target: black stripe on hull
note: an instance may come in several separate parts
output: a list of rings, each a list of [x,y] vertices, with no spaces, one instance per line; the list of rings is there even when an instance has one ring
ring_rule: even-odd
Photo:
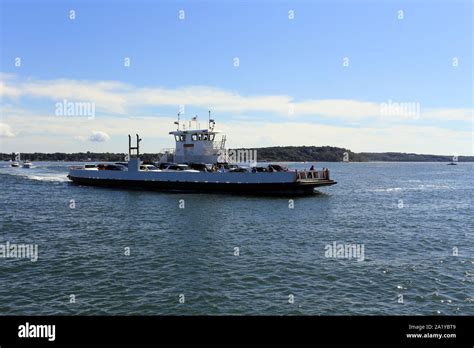
[[[318,182],[272,183],[267,183],[249,184],[243,183],[239,184],[235,183],[204,183],[168,181],[150,181],[128,180],[100,179],[67,176],[74,184],[133,189],[173,192],[201,192],[224,193],[262,194],[268,194],[272,195],[277,194],[310,194],[314,193],[314,188],[321,186],[326,186],[336,184],[336,182],[331,180],[322,180]]]

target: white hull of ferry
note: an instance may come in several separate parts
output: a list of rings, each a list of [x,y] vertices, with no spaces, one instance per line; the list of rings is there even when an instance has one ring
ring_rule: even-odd
[[[323,178],[323,173],[319,171],[303,172],[270,172],[252,173],[248,172],[238,173],[228,172],[224,173],[214,172],[177,172],[155,171],[139,171],[135,172],[121,171],[73,169],[69,173],[68,178],[78,184],[115,187],[148,189],[153,190],[183,192],[208,192],[251,193],[295,193],[299,194],[312,193],[316,187],[336,184],[335,181]]]

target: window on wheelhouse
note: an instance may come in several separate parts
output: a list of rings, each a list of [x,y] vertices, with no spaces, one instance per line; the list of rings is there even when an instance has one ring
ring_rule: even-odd
[[[185,142],[186,140],[186,135],[184,134],[185,135],[180,135],[180,140],[181,142]]]
[[[192,134],[192,141],[197,141],[197,134]]]
[[[210,141],[214,141],[215,135],[216,134],[212,133],[210,134],[209,135],[209,139]]]

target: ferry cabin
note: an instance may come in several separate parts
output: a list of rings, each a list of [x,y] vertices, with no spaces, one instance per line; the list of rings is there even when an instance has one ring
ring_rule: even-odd
[[[175,142],[175,146],[174,161],[178,163],[202,163],[213,164],[219,162],[219,158],[225,147],[225,135],[218,141],[216,134],[222,133],[219,131],[211,128],[209,129],[187,130],[178,130],[168,133],[174,136]]]

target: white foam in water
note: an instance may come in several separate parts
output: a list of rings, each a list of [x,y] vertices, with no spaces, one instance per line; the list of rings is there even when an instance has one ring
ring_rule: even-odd
[[[19,176],[27,179],[39,181],[52,182],[65,182],[69,181],[66,173],[44,173],[38,172],[33,168],[28,169],[20,168],[12,168],[8,167],[6,168],[1,168],[0,173],[15,176]]]
[[[430,191],[437,190],[441,190],[452,189],[452,187],[447,185],[428,185],[430,184],[425,185],[421,184],[416,187],[407,187],[403,188],[401,187],[387,188],[369,189],[366,191],[371,192],[387,192],[408,191],[421,191],[426,190]]]
[[[69,180],[65,174],[63,175],[52,175],[48,176],[44,175],[45,176],[32,175],[28,175],[26,176],[28,179],[40,181],[59,182],[64,182],[69,181]]]
[[[396,187],[394,188],[384,188],[376,189],[372,189],[366,190],[369,192],[388,192],[397,191],[401,191],[404,189],[400,187]]]

